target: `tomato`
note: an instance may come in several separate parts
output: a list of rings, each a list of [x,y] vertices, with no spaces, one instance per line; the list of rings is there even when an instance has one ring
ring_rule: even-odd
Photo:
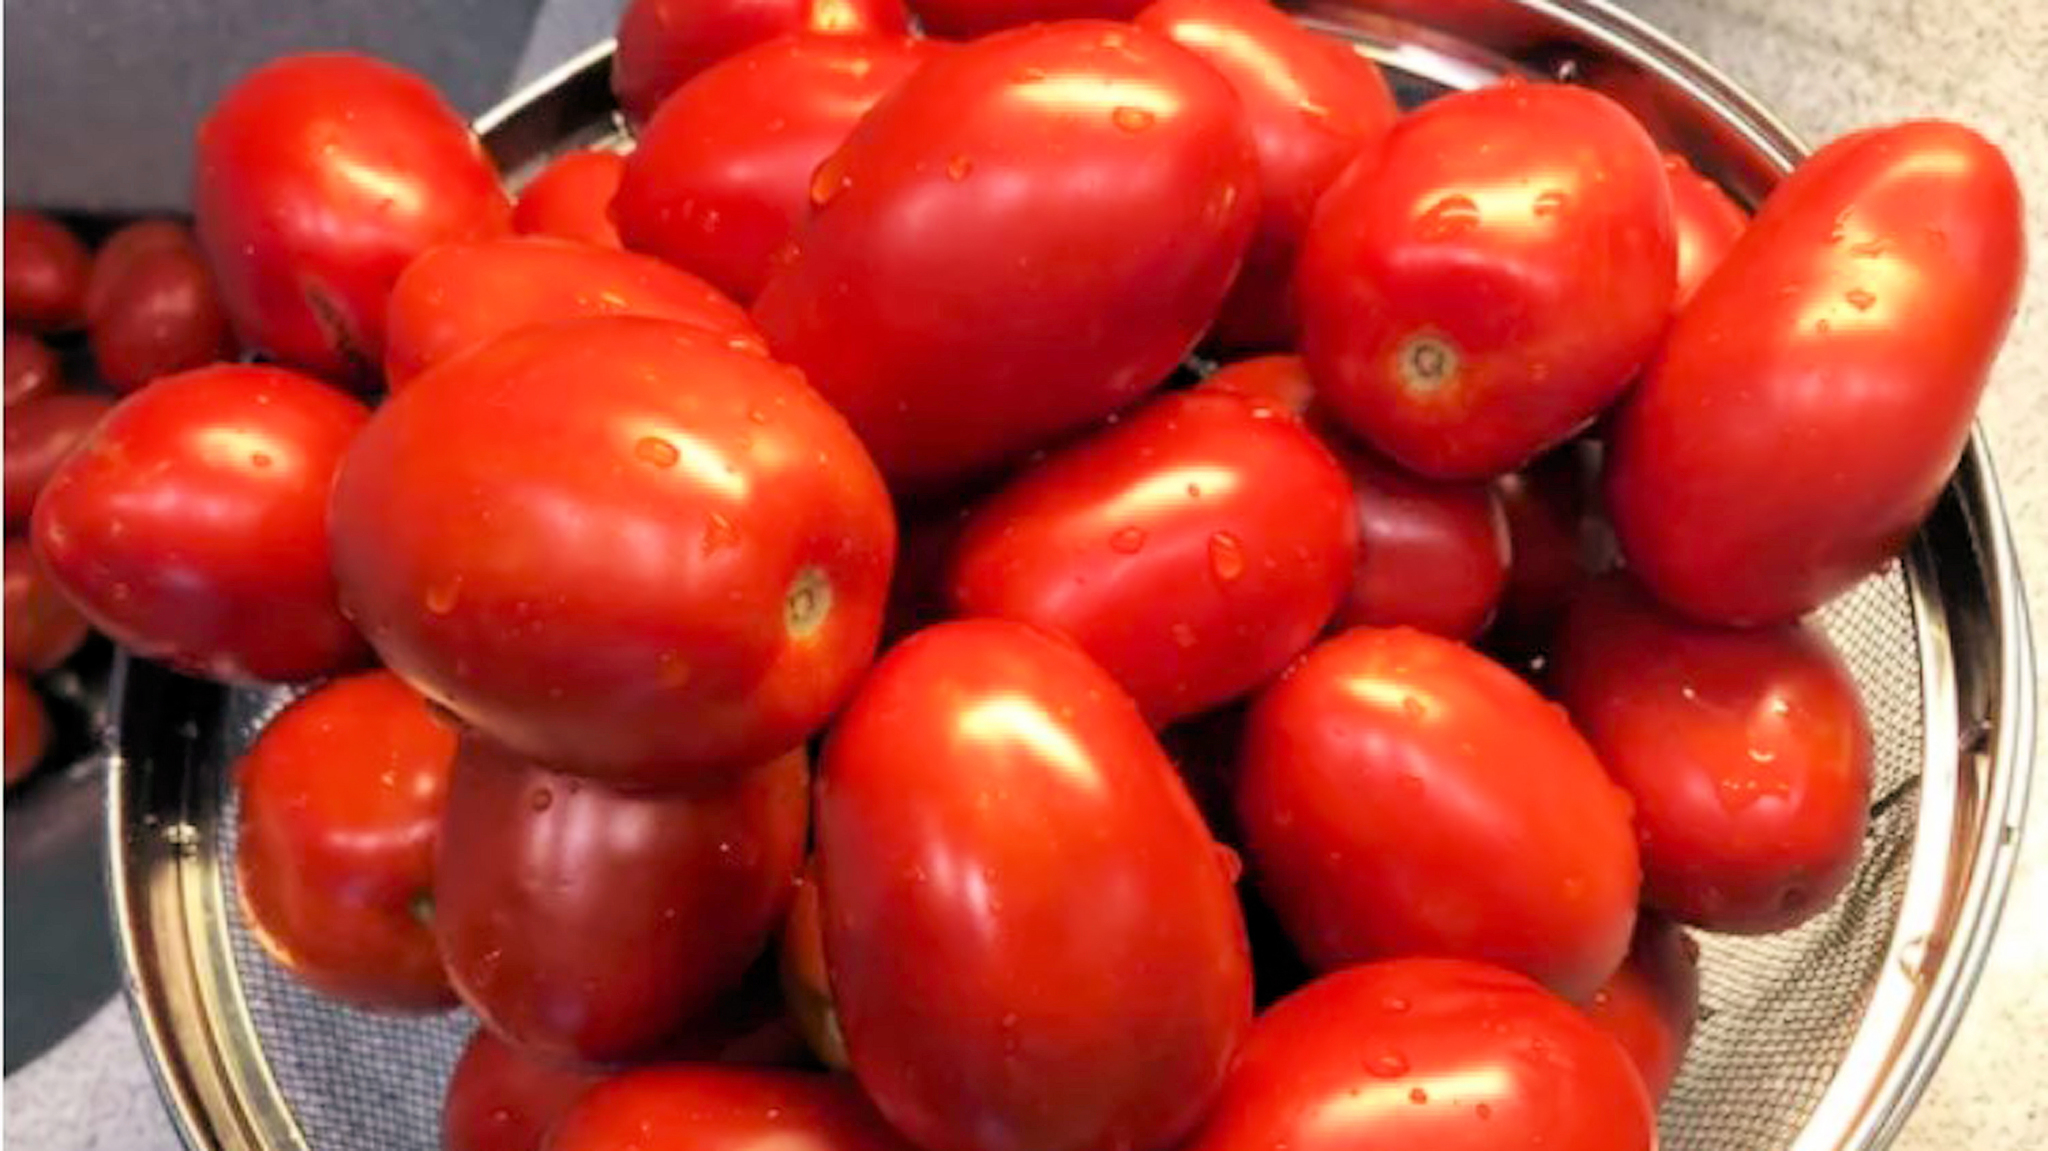
[[[10,407],[4,423],[4,467],[5,521],[9,532],[26,525],[44,489],[65,460],[87,439],[114,405],[102,396],[59,392]]]
[[[1253,875],[1309,962],[1325,970],[1375,958],[1426,955],[1479,959],[1523,972],[1573,1000],[1588,997],[1623,960],[1635,914],[1640,870],[1625,797],[1563,714],[1510,672],[1460,645],[1415,630],[1360,628],[1318,646],[1256,701],[1248,718],[1235,803]]]
[[[800,749],[755,769],[723,792],[702,796],[622,792],[540,767],[469,734],[457,754],[437,857],[433,923],[451,980],[467,1004],[501,1037],[550,1058],[600,1064],[652,1054],[737,985],[779,922],[802,860],[806,827],[806,771]]]
[[[958,615],[1016,619],[1068,636],[1115,678],[1154,724],[1164,723],[1227,702],[1271,678],[1314,640],[1338,605],[1359,552],[1349,483],[1329,453],[1299,424],[1236,396],[1178,392],[1027,470],[974,513],[956,549],[948,591]]]
[[[811,192],[817,211],[798,235],[793,260],[770,278],[754,313],[776,355],[804,369],[813,384],[846,415],[890,480],[904,490],[926,490],[986,469],[1096,421],[1163,382],[1211,320],[1240,262],[1257,213],[1257,164],[1236,97],[1215,70],[1164,38],[1119,24],[1074,22],[1019,29],[952,50],[926,64],[872,112],[819,170]]]
[[[1236,772],[1236,757],[1241,738],[1245,708],[1237,703],[1184,719],[1161,729],[1157,735],[1214,836],[1224,845],[1240,842],[1232,806]],[[1241,859],[1236,865],[1241,874]]]
[[[1661,356],[1614,420],[1606,488],[1614,525],[1630,566],[1662,601],[1705,621],[1752,624],[1794,619],[1854,584],[1897,552],[1931,508],[1967,441],[1971,418],[2017,301],[2025,259],[2021,197],[2009,163],[1996,147],[1966,128],[1929,120],[1854,134],[1824,148],[1776,188],[1750,226],[1673,324]]]
[[[430,928],[433,859],[457,736],[431,713],[425,699],[387,672],[373,671],[336,679],[295,701],[266,726],[235,768],[240,799],[236,872],[241,904],[252,932],[275,960],[308,986],[358,1007],[401,1012],[438,1010],[455,1004]]]
[[[1572,1151],[1651,1151],[1657,1144],[1653,1104],[1623,1051],[1569,1005],[1513,972],[1469,962],[1438,959],[1411,959],[1365,965],[1327,976],[1271,1008],[1256,1024],[1207,1122],[1186,1151],[1353,1151],[1364,1148],[1428,1148],[1432,1151],[1480,1151],[1539,1146]]]
[[[1717,184],[1696,172],[1682,156],[1667,153],[1664,162],[1672,198],[1677,247],[1678,271],[1675,304],[1681,308],[1690,300],[1706,277],[1717,267],[1747,226],[1748,216]]]
[[[828,739],[816,803],[824,944],[832,991],[855,1074],[884,1116],[915,1143],[932,1151],[1093,1151],[1170,1145],[1198,1119],[1251,1017],[1251,978],[1244,927],[1228,873],[1200,817],[1130,698],[1077,648],[1022,624],[982,620],[942,624],[904,641],[876,666]]]
[[[809,1073],[676,1064],[629,1071],[595,1087],[558,1123],[548,1151],[840,1151],[909,1151],[908,1146],[878,1118],[856,1088],[844,1079]]]
[[[771,272],[771,260],[809,214],[812,175],[871,107],[939,50],[933,42],[901,38],[811,35],[785,37],[753,47],[714,65],[677,90],[643,130],[620,183],[612,213],[625,244],[701,275],[737,299],[751,302]]]
[[[781,981],[785,998],[812,1053],[829,1068],[846,1069],[850,1064],[830,990],[822,940],[818,890],[814,864],[805,868],[782,931],[780,962]]]
[[[36,509],[33,528],[36,550],[52,578],[94,626],[137,655],[222,680],[293,681],[321,676],[354,665],[363,653],[361,640],[339,607],[326,528],[328,493],[345,450],[368,416],[362,405],[342,392],[288,370],[260,365],[218,365],[161,379],[116,407],[51,479]]]
[[[62,370],[56,354],[35,335],[9,327],[5,332],[5,403],[8,408],[57,390],[62,384]]]
[[[6,323],[44,332],[75,328],[83,318],[83,300],[92,257],[66,225],[43,214],[22,210],[7,210],[4,216],[4,305]]]
[[[884,624],[882,645],[889,646],[922,628],[949,617],[947,598],[948,568],[973,506],[970,502],[929,507],[899,507],[900,541]]]
[[[1269,355],[1242,360],[1222,366],[1199,385],[1199,390],[1228,392],[1243,396],[1266,408],[1300,419],[1310,419],[1315,405],[1315,391],[1301,358],[1293,355]],[[1329,428],[1317,426],[1318,433],[1327,433]],[[1319,425],[1324,421],[1312,420]]]
[[[619,248],[623,246],[611,217],[611,205],[625,168],[625,157],[615,152],[596,149],[570,151],[555,158],[518,193],[511,220],[515,233],[545,235],[608,248]]]
[[[131,391],[161,376],[204,366],[229,356],[233,345],[229,324],[211,273],[195,241],[183,227],[163,221],[134,224],[116,233],[94,263],[85,303],[90,343],[99,374],[118,391]]]
[[[237,334],[250,346],[284,362],[340,381],[372,379],[383,352],[385,307],[393,283],[413,258],[435,244],[500,235],[509,229],[510,206],[491,164],[468,126],[424,80],[396,66],[348,53],[309,53],[278,58],[243,77],[228,90],[198,129],[194,201],[198,231]]]
[[[443,705],[513,749],[558,767],[633,785],[715,785],[802,742],[841,701],[873,654],[895,542],[890,504],[874,468],[842,420],[789,369],[676,323],[635,316],[564,321],[516,332],[420,378],[383,405],[350,454],[335,483],[330,525],[343,597],[386,663]]]
[[[736,349],[765,355],[761,340],[743,309],[701,279],[646,256],[546,237],[509,237],[480,242],[446,245],[429,251],[409,266],[391,290],[385,363],[387,386],[395,392],[427,369],[508,332],[540,322],[595,315],[637,315],[672,320],[717,337]]]
[[[1265,0],[1158,0],[1138,13],[1135,24],[1173,39],[1217,68],[1239,94],[1257,148],[1261,182],[1259,222],[1243,267],[1209,337],[1211,343],[1230,349],[1290,347],[1295,341],[1297,325],[1291,287],[1296,257],[1317,200],[1356,155],[1377,145],[1400,113],[1377,66],[1345,43],[1309,30]]]
[[[1446,96],[1402,119],[1376,150],[1363,154],[1320,202],[1301,255],[1296,285],[1302,316],[1302,348],[1320,397],[1337,419],[1404,467],[1435,478],[1485,478],[1511,470],[1569,436],[1614,400],[1651,353],[1669,320],[1677,269],[1669,188],[1654,144],[1627,111],[1598,93],[1562,85],[1517,83]]]
[[[671,93],[716,62],[784,34],[802,31],[827,34],[897,36],[908,33],[908,15],[901,0],[631,0],[620,16],[611,87],[630,120],[637,125],[646,123]]]
[[[442,1114],[441,1151],[540,1151],[551,1128],[589,1089],[605,1079],[601,1074],[537,1059],[506,1043],[481,1027],[469,1039],[447,1085]]]
[[[976,38],[1000,30],[1049,21],[1091,17],[1112,20],[1125,20],[1137,15],[1149,0],[908,0],[924,29],[934,35],[964,39]]]
[[[47,672],[62,664],[86,641],[90,626],[59,590],[36,557],[29,539],[19,537],[6,540],[4,553],[5,667],[32,675]]]
[[[50,738],[50,720],[44,704],[31,683],[26,677],[10,668],[4,672],[4,780],[7,787],[11,788],[32,773],[47,751]]]
[[[1790,928],[1825,909],[1851,878],[1860,853],[1872,786],[1871,735],[1854,683],[1824,636],[1797,623],[1741,631],[1691,623],[1660,608],[1636,587],[1616,576],[1580,594],[1556,645],[1555,680],[1559,695],[1618,782],[1634,797],[1637,835],[1642,847],[1646,901],[1682,921],[1719,932],[1766,933]]]
[[[1654,1102],[1663,1100],[1674,1082],[1697,1019],[1699,1003],[1698,945],[1672,922],[1654,914],[1645,914],[1639,919],[1629,956],[1620,969],[1595,993],[1585,1011],[1595,1024],[1617,1041],[1631,1057]]]
[[[1598,450],[1585,441],[1573,441],[1537,459],[1520,471],[1500,477],[1493,485],[1504,508],[1509,532],[1511,562],[1498,617],[1488,637],[1489,644],[1522,657],[1544,653],[1571,600],[1587,582],[1613,566],[1613,549],[1597,505]]]

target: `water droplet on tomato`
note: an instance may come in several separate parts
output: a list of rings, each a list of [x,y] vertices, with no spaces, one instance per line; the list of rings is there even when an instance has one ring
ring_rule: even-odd
[[[1418,232],[1421,238],[1428,240],[1440,240],[1453,238],[1475,228],[1481,222],[1477,204],[1468,197],[1460,194],[1453,194],[1437,201],[1418,218]]]
[[[1416,1087],[1409,1090],[1408,1097],[1411,1102],[1418,1105],[1427,1103],[1429,1097],[1427,1091],[1421,1087]]]
[[[424,605],[429,612],[438,615],[445,615],[455,607],[460,597],[460,578],[452,578],[428,588],[424,598]]]
[[[1558,214],[1570,203],[1568,194],[1560,190],[1550,190],[1539,194],[1535,199],[1532,212],[1538,217],[1550,217]]]
[[[1382,1078],[1396,1078],[1406,1074],[1410,1068],[1408,1060],[1401,1053],[1389,1050],[1376,1054],[1368,1060],[1366,1068],[1370,1074]]]
[[[553,800],[552,791],[544,787],[535,789],[529,796],[528,805],[533,812],[544,812],[552,806]]]
[[[643,462],[659,468],[669,468],[674,466],[680,458],[680,453],[674,444],[655,436],[645,436],[636,441],[633,451],[636,458]]]
[[[1121,554],[1135,554],[1142,550],[1147,540],[1147,533],[1142,529],[1135,526],[1126,526],[1113,533],[1108,541],[1111,549]]]
[[[1193,647],[1197,638],[1191,626],[1185,622],[1177,622],[1170,626],[1170,634],[1177,645],[1185,650]]]
[[[250,464],[257,469],[266,469],[273,465],[273,459],[269,454],[262,452],[253,452],[250,457]]]
[[[1859,311],[1864,311],[1877,304],[1877,298],[1866,289],[1856,288],[1848,291],[1844,297],[1849,304]]]
[[[1111,116],[1112,122],[1121,130],[1134,133],[1143,131],[1151,127],[1156,119],[1156,115],[1148,109],[1126,105],[1120,105],[1113,109]]]
[[[1482,1120],[1491,1120],[1493,1112],[1489,1104],[1483,1102],[1476,1105],[1475,1109],[1475,1113],[1478,1118]]]
[[[964,180],[971,174],[973,167],[973,162],[971,158],[963,154],[955,154],[947,161],[946,174],[949,180],[957,183]]]
[[[713,512],[708,518],[702,541],[702,554],[708,556],[720,550],[737,545],[740,539],[739,532],[733,523],[721,513]]]
[[[1217,580],[1223,583],[1232,583],[1242,577],[1247,566],[1243,544],[1237,537],[1227,532],[1218,532],[1211,535],[1208,544],[1210,568]]]

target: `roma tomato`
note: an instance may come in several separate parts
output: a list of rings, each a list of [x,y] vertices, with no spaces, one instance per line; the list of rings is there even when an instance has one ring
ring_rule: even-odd
[[[1702,620],[1745,625],[1794,619],[1854,584],[1897,552],[1931,508],[1967,441],[1972,415],[2015,307],[2026,261],[2021,199],[2013,172],[2000,150],[1965,127],[1929,121],[1857,133],[1821,149],[1771,194],[1756,218],[1675,322],[1657,362],[1613,422],[1606,485],[1610,513],[1629,565],[1661,600]]]
[[[1674,305],[1681,308],[1690,300],[1706,277],[1717,267],[1747,226],[1748,216],[1717,184],[1696,172],[1682,156],[1668,153],[1663,159],[1671,192],[1677,248],[1677,288]]]
[[[1672,922],[1652,913],[1639,918],[1629,956],[1620,969],[1592,997],[1585,1011],[1597,1026],[1615,1039],[1631,1057],[1654,1102],[1663,1100],[1675,1080],[1696,1023],[1699,1004],[1698,945]]]
[[[5,404],[9,409],[19,403],[54,392],[61,384],[61,366],[55,353],[36,335],[10,327],[5,330],[4,356]]]
[[[1326,976],[1268,1010],[1256,1024],[1208,1120],[1186,1151],[1355,1151],[1362,1148],[1428,1148],[1434,1151],[1482,1151],[1539,1146],[1572,1151],[1651,1151],[1656,1146],[1655,1109],[1622,1049],[1567,1004],[1518,974],[1475,963],[1436,959],[1411,959],[1365,965]]]
[[[1554,84],[1511,84],[1446,96],[1401,120],[1378,149],[1363,154],[1320,202],[1303,249],[1296,285],[1302,314],[1302,348],[1322,402],[1353,432],[1411,470],[1438,478],[1486,478],[1511,470],[1573,433],[1613,401],[1648,357],[1669,321],[1677,271],[1670,191],[1655,145],[1625,109],[1593,91]]]
[[[1160,384],[1209,323],[1235,274],[1257,215],[1257,165],[1238,101],[1226,82],[1196,57],[1163,38],[1125,25],[1075,21],[1018,29],[944,53],[919,70],[866,118],[818,172],[811,194],[818,211],[797,237],[794,259],[771,277],[754,310],[775,354],[797,365],[858,431],[893,485],[920,491],[982,471],[1099,419]]]
[[[669,320],[607,316],[542,325],[511,334],[418,379],[380,408],[336,479],[330,522],[343,597],[388,666],[509,748],[561,768],[638,786],[715,786],[802,742],[841,701],[875,649],[894,548],[893,516],[879,476],[844,422],[790,369]]]
[[[280,58],[253,71],[229,89],[198,129],[194,201],[198,230],[235,329],[245,343],[291,365],[340,381],[372,379],[383,353],[386,302],[393,283],[418,254],[437,244],[499,235],[509,228],[510,205],[474,133],[423,79],[392,65],[350,53],[311,53]]]
[[[818,1060],[833,1069],[847,1069],[849,1060],[832,998],[823,950],[818,888],[814,864],[805,868],[781,934],[780,973],[784,997],[808,1046]]]
[[[162,379],[117,406],[51,479],[36,509],[32,530],[38,555],[60,587],[94,625],[133,653],[224,680],[292,681],[318,677],[352,665],[363,655],[362,642],[338,605],[326,525],[328,494],[344,451],[368,418],[362,404],[335,389],[285,369],[255,365],[218,365]]]
[[[685,1064],[644,1068],[621,1074],[593,1088],[560,1121],[548,1146],[550,1151],[832,1151],[910,1151],[909,1146],[887,1126],[846,1079],[809,1073]]]
[[[1742,631],[1692,623],[1663,610],[1623,577],[1612,577],[1579,595],[1557,643],[1554,683],[1562,699],[1617,781],[1634,797],[1646,901],[1684,922],[1719,932],[1767,933],[1790,928],[1825,909],[1851,878],[1860,853],[1871,791],[1871,734],[1854,684],[1824,636],[1798,623]]]
[[[641,134],[620,183],[612,214],[627,247],[650,253],[701,276],[741,301],[754,300],[771,271],[771,260],[810,213],[813,174],[868,110],[940,49],[933,42],[903,38],[796,35],[761,44],[710,67],[668,98]]]
[[[1291,287],[1296,257],[1317,200],[1353,158],[1378,144],[1399,113],[1378,66],[1342,42],[1309,30],[1266,0],[1158,0],[1137,15],[1136,25],[1169,37],[1203,58],[1222,73],[1240,97],[1258,151],[1261,215],[1242,269],[1209,335],[1209,343],[1227,349],[1275,349],[1294,345],[1297,325]]]
[[[193,233],[183,224],[168,217],[141,220],[124,226],[112,233],[95,251],[84,297],[84,312],[88,317],[104,308],[108,289],[125,277],[135,261],[148,253],[167,247],[193,247],[196,243]]]
[[[624,247],[611,217],[611,206],[625,168],[625,157],[609,150],[589,149],[568,152],[556,158],[520,190],[510,219],[515,233],[543,235],[614,249]]]
[[[290,705],[266,726],[235,769],[240,801],[236,866],[239,896],[252,932],[276,961],[312,988],[358,1007],[391,1011],[431,1011],[455,1005],[430,926],[433,859],[457,735],[430,711],[425,699],[388,672],[373,671],[331,681]]]
[[[158,377],[205,366],[231,355],[233,344],[229,323],[211,273],[195,241],[183,227],[162,220],[135,224],[115,234],[94,264],[85,301],[89,341],[99,374],[118,391],[131,392]]]
[[[50,735],[50,720],[43,702],[28,678],[12,669],[4,671],[4,783],[10,788],[31,774],[47,751]]]
[[[551,1063],[520,1051],[481,1027],[469,1039],[446,1087],[442,1116],[441,1151],[540,1151],[548,1134],[559,1118],[587,1091],[605,1078],[601,1073]]]
[[[21,210],[7,210],[4,219],[4,285],[4,310],[7,323],[45,332],[74,328],[83,320],[83,302],[92,259],[79,239],[63,224],[43,214]]]
[[[99,395],[57,392],[13,407],[7,413],[4,429],[4,480],[5,522],[10,532],[26,525],[44,489],[62,464],[85,441],[114,407],[111,401]]]
[[[54,583],[36,556],[27,537],[7,539],[4,551],[4,643],[5,667],[32,675],[44,673],[63,663],[83,644],[90,632],[89,625]]]
[[[1237,783],[1237,810],[1254,876],[1307,959],[1324,971],[1375,958],[1428,955],[1478,959],[1519,970],[1574,1000],[1589,996],[1623,961],[1635,915],[1640,877],[1627,800],[1563,714],[1512,673],[1463,646],[1414,630],[1355,629],[1316,648],[1256,701],[1249,716]]]
[[[1498,478],[1493,485],[1505,511],[1510,541],[1510,566],[1498,617],[1488,637],[1489,645],[1523,658],[1544,653],[1578,589],[1613,566],[1613,541],[1597,506],[1599,448],[1581,439],[1564,445],[1520,470]]]
[[[800,750],[759,766],[724,791],[704,796],[621,792],[537,766],[471,734],[458,752],[436,860],[433,921],[450,977],[463,999],[490,1028],[521,1047],[557,1060],[605,1063],[651,1055],[735,988],[780,921],[802,859],[807,822],[805,761]]]
[[[970,40],[997,31],[1029,24],[1088,17],[1110,20],[1127,20],[1146,7],[1148,0],[909,0],[923,28],[933,35]]]
[[[1357,526],[1350,512],[1351,489],[1340,466],[1305,427],[1237,396],[1195,392],[1165,396],[1129,418],[1027,470],[973,514],[955,552],[948,589],[957,615],[1017,619],[1069,637],[1108,671],[1156,725],[1204,710],[1246,693],[1273,676],[1315,639],[1339,603],[1358,554]]]
[[[431,249],[408,267],[391,290],[384,368],[388,387],[395,392],[428,368],[520,328],[543,322],[599,315],[635,315],[671,320],[719,338],[735,349],[765,355],[765,348],[744,310],[703,280],[650,257],[548,237],[508,237],[474,243],[452,244]]]
[[[902,0],[631,0],[621,15],[613,64],[612,89],[630,119],[637,125],[646,123],[668,96],[711,65],[755,45],[792,32],[850,35],[902,36],[908,32],[908,15]]]
[[[827,741],[817,802],[824,945],[832,989],[855,1075],[891,1124],[929,1151],[1087,1151],[1172,1145],[1199,1118],[1250,1019],[1252,982],[1243,922],[1224,863],[1187,794],[1130,698],[1077,648],[1020,623],[982,620],[938,625],[898,645],[870,675]]]

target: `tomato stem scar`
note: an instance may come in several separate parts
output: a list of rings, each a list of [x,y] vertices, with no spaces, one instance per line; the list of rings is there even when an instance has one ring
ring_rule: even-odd
[[[1425,395],[1442,390],[1456,378],[1461,366],[1459,353],[1455,345],[1439,333],[1423,332],[1409,336],[1397,349],[1396,356],[1399,375],[1405,392]]]
[[[799,571],[790,584],[785,600],[785,624],[788,634],[794,638],[806,638],[818,630],[831,611],[833,599],[832,583],[822,569],[816,566],[807,566]]]

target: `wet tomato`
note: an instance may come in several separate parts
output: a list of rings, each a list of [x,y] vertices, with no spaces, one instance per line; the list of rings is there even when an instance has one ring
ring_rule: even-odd
[[[83,319],[83,302],[92,259],[84,246],[65,224],[40,213],[21,210],[6,210],[4,219],[4,285],[4,308],[6,323],[45,332],[75,328]]]
[[[90,344],[99,375],[119,391],[132,391],[159,377],[208,365],[232,354],[233,336],[211,271],[192,236],[182,226],[159,221],[133,225],[112,237],[95,262],[85,302]],[[147,231],[124,242],[123,236],[139,229]]]
[[[1639,918],[1629,956],[1620,969],[1593,995],[1585,1010],[1594,1023],[1618,1042],[1630,1056],[1654,1102],[1663,1100],[1677,1075],[1697,1019],[1699,1004],[1698,945],[1672,922],[1651,912]]]
[[[980,37],[992,32],[1042,22],[1090,17],[1108,20],[1124,20],[1134,16],[1146,6],[1149,0],[908,0],[924,29],[934,35],[963,39]]]
[[[111,401],[99,395],[55,392],[17,405],[7,411],[4,430],[4,472],[5,520],[9,532],[26,525],[41,494],[62,463],[85,441],[113,407]]]
[[[4,672],[4,782],[10,789],[34,771],[46,753],[50,738],[50,720],[46,709],[31,680],[10,668]]]
[[[442,1117],[441,1151],[540,1151],[548,1134],[559,1118],[592,1087],[605,1079],[601,1073],[549,1062],[520,1051],[481,1027],[469,1039],[446,1087]]]
[[[44,673],[63,663],[83,644],[90,632],[89,625],[58,588],[37,558],[27,537],[7,539],[4,552],[5,667],[32,675]]]
[[[1748,216],[1717,184],[1696,172],[1681,155],[1666,154],[1664,162],[1671,192],[1678,259],[1676,306],[1681,307],[1690,300],[1706,277],[1717,267],[1747,226]]]
[[[1488,645],[1524,658],[1545,652],[1572,599],[1586,583],[1612,567],[1614,547],[1597,505],[1598,448],[1581,439],[1562,446],[1515,472],[1501,477],[1493,484],[1505,511],[1510,541],[1510,566],[1497,620],[1488,637]]]
[[[856,1087],[843,1078],[800,1072],[675,1064],[626,1072],[591,1089],[559,1123],[548,1146],[549,1151],[830,1151],[910,1151],[909,1146],[880,1119]]]
[[[789,33],[804,32],[846,35],[900,36],[908,33],[908,16],[902,0],[631,0],[621,15],[613,64],[612,89],[631,121],[646,124],[670,94],[713,64],[755,45]]]
[[[625,168],[625,157],[609,150],[587,149],[568,152],[556,158],[520,190],[513,210],[512,227],[519,234],[544,235],[609,248],[623,247],[611,215],[611,205]]]
[[[819,1061],[834,1069],[847,1069],[849,1060],[831,994],[823,948],[820,903],[814,865],[807,867],[792,902],[781,938],[780,973],[784,996],[806,1042]]]
[[[5,330],[5,405],[9,407],[53,392],[61,386],[62,370],[56,355],[38,336],[10,327]]]

